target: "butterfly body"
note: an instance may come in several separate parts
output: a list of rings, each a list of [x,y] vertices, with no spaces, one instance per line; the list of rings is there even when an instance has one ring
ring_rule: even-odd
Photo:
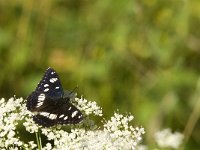
[[[33,120],[38,124],[43,126],[44,127],[49,127],[58,124],[74,124],[78,123],[82,121],[83,117],[82,113],[73,105],[70,102],[71,99],[74,98],[74,93],[70,92],[63,92],[63,90],[58,76],[56,72],[52,68],[48,68],[45,73],[42,79],[38,84],[38,85],[34,91],[28,96],[27,101],[27,109],[33,112],[35,112],[36,115],[33,116]]]

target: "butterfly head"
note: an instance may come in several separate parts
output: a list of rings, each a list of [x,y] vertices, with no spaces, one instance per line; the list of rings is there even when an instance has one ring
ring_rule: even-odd
[[[66,91],[68,90],[64,91],[64,93],[63,98],[69,101],[73,99],[76,99],[74,98],[78,95],[72,91]]]

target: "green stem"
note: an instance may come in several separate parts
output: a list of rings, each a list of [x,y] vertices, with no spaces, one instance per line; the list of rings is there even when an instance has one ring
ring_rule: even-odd
[[[39,131],[39,142],[42,150],[42,146],[41,135]]]
[[[42,148],[41,138],[39,132],[36,132],[36,138],[38,149],[39,150],[43,149]]]

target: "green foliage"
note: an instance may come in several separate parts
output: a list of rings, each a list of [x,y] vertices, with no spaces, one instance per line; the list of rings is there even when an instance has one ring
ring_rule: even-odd
[[[138,121],[142,123],[147,130],[146,144],[151,145],[156,144],[151,141],[153,131],[167,127],[183,132],[188,140],[185,143],[186,148],[191,149],[198,147],[200,142],[198,125],[199,123],[199,111],[196,115],[196,119],[188,119],[194,117],[192,112],[199,101],[197,83],[199,79],[200,67],[200,46],[199,42],[200,34],[200,10],[199,12],[200,1],[196,0],[189,1],[179,0],[160,1],[158,0],[99,0],[95,1],[83,0],[73,1],[65,0],[53,1],[49,0],[37,1],[31,0],[27,1],[0,1],[0,89],[1,97],[11,97],[14,95],[26,97],[34,88],[48,66],[52,67],[59,73],[64,89],[73,89],[77,84],[79,87],[78,94],[82,95],[88,99],[95,100],[106,110],[106,118],[117,108],[124,112],[132,112]],[[195,124],[191,129],[191,134],[187,129],[189,120]]]

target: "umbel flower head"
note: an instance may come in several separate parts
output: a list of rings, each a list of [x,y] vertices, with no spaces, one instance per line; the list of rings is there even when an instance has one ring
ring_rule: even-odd
[[[10,98],[7,102],[3,97],[0,101],[0,149],[16,149],[16,150],[21,148],[26,149],[59,150],[78,149],[99,150],[104,149],[123,149],[127,150],[131,149],[135,149],[142,138],[142,134],[145,134],[144,128],[140,127],[134,127],[128,124],[133,120],[133,115],[122,115],[117,112],[112,116],[110,120],[102,121],[103,125],[100,127],[96,125],[94,121],[90,119],[90,115],[94,115],[102,117],[102,108],[97,105],[96,102],[92,102],[82,98],[75,98],[76,107],[82,111],[85,116],[83,121],[79,124],[70,126],[70,130],[63,127],[64,126],[59,125],[48,128],[44,128],[36,124],[32,119],[32,116],[35,115],[26,109],[25,102],[22,98]],[[19,133],[18,125],[21,120],[23,122],[21,126],[24,126],[27,133],[32,135],[32,133],[36,134],[36,139],[27,142],[23,140]],[[44,140],[43,137],[47,137]]]
[[[172,133],[171,129],[169,128],[165,129],[164,129],[155,133],[154,137],[156,142],[160,148],[169,148],[178,149],[182,143],[184,138],[183,134],[182,134],[179,132]]]

